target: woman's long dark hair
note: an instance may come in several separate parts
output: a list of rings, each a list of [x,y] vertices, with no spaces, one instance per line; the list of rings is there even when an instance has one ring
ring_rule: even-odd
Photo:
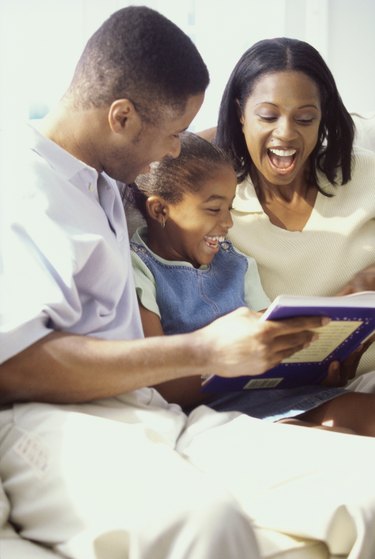
[[[248,97],[252,92],[256,83],[263,75],[288,70],[302,72],[315,82],[319,90],[322,114],[317,143],[310,157],[310,165],[307,178],[308,182],[319,188],[317,171],[323,172],[331,183],[335,184],[338,179],[341,184],[348,182],[351,177],[353,143],[355,130],[353,121],[342,101],[332,74],[319,52],[309,44],[299,40],[287,38],[276,38],[259,41],[244,53],[233,70],[225,88],[221,102],[215,143],[223,149],[232,157],[238,176],[238,180],[242,181],[252,170],[254,166],[247,148],[239,117],[239,111],[243,113]]]

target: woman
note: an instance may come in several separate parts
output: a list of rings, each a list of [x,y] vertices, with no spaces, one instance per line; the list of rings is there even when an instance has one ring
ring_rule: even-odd
[[[280,38],[260,41],[245,52],[235,67],[226,86],[221,103],[215,142],[232,156],[239,180],[233,207],[233,227],[229,236],[239,250],[256,258],[265,292],[272,298],[281,293],[305,295],[335,295],[375,289],[375,153],[353,149],[354,124],[340,97],[332,74],[317,50],[307,43],[294,39]],[[364,353],[359,369],[362,373],[375,368],[375,347]],[[358,355],[341,372],[343,376],[338,382],[345,383],[347,374],[354,376]]]

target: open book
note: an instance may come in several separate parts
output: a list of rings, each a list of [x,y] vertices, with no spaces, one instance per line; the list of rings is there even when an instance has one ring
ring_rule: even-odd
[[[202,388],[205,392],[232,391],[245,389],[284,388],[306,385],[319,384],[324,380],[327,374],[329,364],[335,360],[342,361],[362,343],[375,332],[375,291],[367,291],[344,296],[334,296],[328,297],[279,295],[272,303],[260,320],[277,320],[300,316],[327,316],[331,318],[331,322],[325,326],[317,329],[319,336],[310,346],[296,353],[262,375],[227,378],[211,375],[202,383]]]

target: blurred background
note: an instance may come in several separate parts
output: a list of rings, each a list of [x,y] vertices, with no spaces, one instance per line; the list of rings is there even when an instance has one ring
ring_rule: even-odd
[[[12,124],[16,120],[43,116],[58,100],[68,85],[78,58],[88,38],[112,12],[127,5],[146,5],[160,11],[185,31],[196,44],[209,69],[211,80],[203,107],[189,129],[196,131],[215,125],[221,96],[225,84],[234,65],[243,52],[257,40],[279,36],[288,36],[308,41],[318,49],[333,72],[344,102],[349,110],[366,114],[375,112],[375,34],[373,29],[375,20],[375,0],[148,0],[128,2],[121,0],[0,0],[0,123]]]

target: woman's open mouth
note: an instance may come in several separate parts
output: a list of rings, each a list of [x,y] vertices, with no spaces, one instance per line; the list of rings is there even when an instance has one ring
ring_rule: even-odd
[[[295,163],[297,150],[292,148],[288,149],[274,148],[267,149],[267,154],[272,167],[280,173],[285,174],[289,173],[294,167]]]

